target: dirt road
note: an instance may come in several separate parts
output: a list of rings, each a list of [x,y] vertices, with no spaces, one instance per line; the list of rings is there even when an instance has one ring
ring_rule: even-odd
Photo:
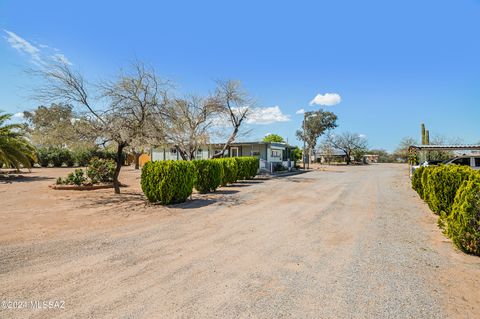
[[[280,179],[260,180],[225,188],[213,195],[194,195],[195,201],[175,207],[145,206],[136,186],[123,195],[123,200],[112,202],[113,195],[104,191],[92,194],[44,190],[47,181],[40,179],[29,183],[0,185],[1,225],[0,244],[0,299],[5,300],[57,300],[65,302],[64,309],[0,309],[0,318],[176,318],[282,318],[477,318],[480,311],[480,259],[457,251],[437,228],[435,217],[410,188],[406,167],[399,165],[372,165],[364,167],[335,167]],[[34,201],[45,201],[42,207],[34,207]],[[38,194],[27,196],[32,186]],[[128,171],[132,182],[139,177]]]

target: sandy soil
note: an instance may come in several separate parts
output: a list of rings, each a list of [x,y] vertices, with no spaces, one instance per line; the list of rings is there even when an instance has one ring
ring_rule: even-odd
[[[480,258],[463,254],[454,248],[436,226],[436,218],[410,188],[407,168],[401,165],[372,165],[363,167],[321,167],[305,174],[268,180],[251,181],[224,188],[211,195],[193,195],[193,200],[177,206],[163,207],[146,204],[139,188],[139,173],[127,167],[122,174],[122,181],[130,186],[118,197],[110,189],[87,192],[51,190],[47,187],[59,176],[65,176],[69,169],[37,169],[12,182],[0,181],[0,299],[23,301],[65,301],[64,309],[0,309],[0,318],[171,318],[175,317],[264,318],[294,317],[315,318],[477,318],[480,311]]]

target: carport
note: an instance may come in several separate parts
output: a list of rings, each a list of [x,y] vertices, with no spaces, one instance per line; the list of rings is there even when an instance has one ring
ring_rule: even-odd
[[[418,152],[425,151],[480,151],[480,145],[476,144],[447,144],[445,145],[413,145],[409,146],[408,150],[409,154],[409,164],[412,165],[417,164],[413,162],[418,160]]]

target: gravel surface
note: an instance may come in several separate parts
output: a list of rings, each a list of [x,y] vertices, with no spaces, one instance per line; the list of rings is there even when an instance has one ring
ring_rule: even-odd
[[[120,221],[113,226],[79,233],[65,233],[37,240],[3,241],[0,247],[0,299],[5,300],[65,300],[65,309],[0,309],[1,318],[292,318],[473,318],[479,314],[480,268],[478,258],[465,255],[455,250],[434,225],[435,219],[409,187],[408,170],[403,165],[371,165],[363,167],[331,167],[295,176],[242,183],[222,189],[215,195],[196,196],[194,201],[169,208],[143,205],[138,214],[147,214],[141,219],[121,224],[128,206],[115,206],[100,212],[114,218],[117,213]]]

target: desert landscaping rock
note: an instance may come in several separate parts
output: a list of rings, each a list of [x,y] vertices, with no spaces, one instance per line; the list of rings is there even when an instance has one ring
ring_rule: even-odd
[[[65,300],[65,310],[0,309],[0,318],[355,318],[477,318],[480,311],[480,260],[457,251],[436,226],[436,218],[410,188],[407,166],[384,164],[359,167],[324,167],[304,174],[266,180],[247,181],[219,189],[217,193],[202,195],[194,194],[191,201],[167,207],[146,204],[139,186],[139,172],[128,168],[122,171],[121,181],[133,186],[122,189],[122,195],[115,196],[110,189],[88,192],[56,191],[47,187],[59,176],[64,176],[67,169],[34,169],[26,181],[0,183],[0,300]]]

